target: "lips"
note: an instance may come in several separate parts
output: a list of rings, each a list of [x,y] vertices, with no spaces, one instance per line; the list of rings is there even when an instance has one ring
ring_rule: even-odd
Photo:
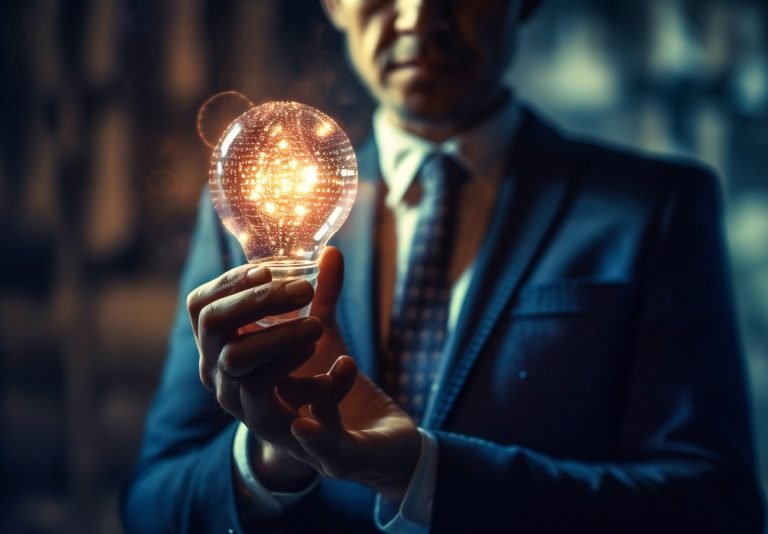
[[[413,36],[402,36],[395,41],[390,48],[386,50],[384,57],[385,70],[390,71],[409,68],[432,72],[449,71],[463,68],[470,64],[469,54],[461,50],[456,46],[439,45],[433,42],[424,42]]]

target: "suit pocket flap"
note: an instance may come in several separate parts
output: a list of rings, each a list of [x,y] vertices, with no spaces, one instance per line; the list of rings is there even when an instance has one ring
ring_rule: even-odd
[[[634,295],[635,286],[629,283],[619,282],[565,281],[549,284],[535,284],[521,287],[517,297],[513,302],[510,312],[511,316],[546,315],[573,314],[584,313],[599,314],[626,313]]]

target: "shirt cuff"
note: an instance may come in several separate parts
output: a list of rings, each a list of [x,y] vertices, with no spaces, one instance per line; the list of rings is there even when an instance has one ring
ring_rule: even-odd
[[[434,496],[437,471],[437,455],[438,451],[436,438],[426,430],[419,428],[421,439],[421,452],[411,481],[394,517],[388,520],[381,516],[388,515],[383,511],[386,505],[381,494],[377,494],[375,502],[374,518],[377,528],[387,534],[424,534],[428,532],[431,524],[432,506]]]
[[[250,442],[253,438],[245,424],[239,423],[233,443],[233,456],[237,472],[249,493],[251,507],[250,514],[262,518],[270,518],[279,517],[286,509],[302,500],[319,484],[319,476],[305,489],[299,492],[273,492],[264,487],[256,477],[251,468],[250,454],[251,450]]]

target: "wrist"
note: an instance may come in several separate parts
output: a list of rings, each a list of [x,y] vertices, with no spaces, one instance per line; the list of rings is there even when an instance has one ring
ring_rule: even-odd
[[[370,485],[385,498],[400,502],[404,497],[412,480],[421,456],[423,444],[421,434],[414,426],[413,434],[406,442],[401,452],[397,456],[403,460],[397,467],[385,476],[380,477],[376,482]]]
[[[250,452],[251,468],[261,484],[271,492],[298,492],[309,486],[317,475],[316,470],[311,466],[295,458],[285,450],[268,442],[253,437],[250,441]]]

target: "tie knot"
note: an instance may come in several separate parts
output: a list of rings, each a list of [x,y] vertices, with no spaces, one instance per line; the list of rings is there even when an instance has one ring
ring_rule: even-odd
[[[427,196],[439,196],[450,192],[454,192],[461,188],[468,174],[455,158],[441,153],[434,153],[427,157],[421,169],[420,178],[422,185]]]

